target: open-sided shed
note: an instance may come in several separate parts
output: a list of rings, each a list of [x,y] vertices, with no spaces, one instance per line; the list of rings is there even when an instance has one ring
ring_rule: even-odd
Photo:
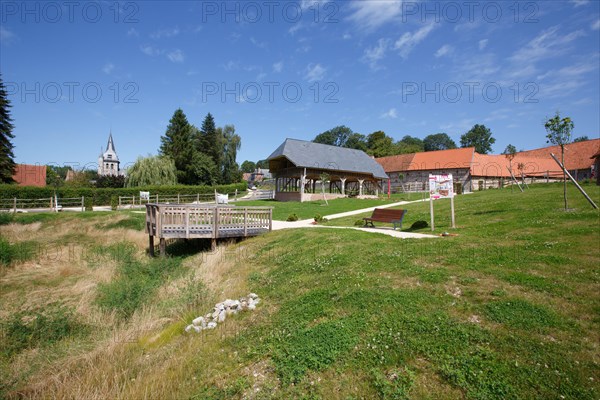
[[[389,178],[379,163],[362,151],[358,150],[293,139],[286,139],[268,158],[270,171],[275,179],[276,191],[275,200],[286,201],[309,201],[316,197],[321,198],[320,189],[316,184],[323,184],[322,179],[326,176],[326,183],[329,187],[327,191],[327,198],[343,197],[350,195],[377,195],[381,189],[381,182]]]

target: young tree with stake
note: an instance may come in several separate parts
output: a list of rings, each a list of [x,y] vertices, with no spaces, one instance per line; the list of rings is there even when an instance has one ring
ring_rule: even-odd
[[[559,112],[557,111],[554,117],[547,120],[544,125],[547,132],[547,142],[555,145],[559,145],[561,149],[561,163],[565,169],[564,154],[564,149],[565,145],[569,144],[571,139],[571,133],[574,127],[574,124],[570,117],[561,118]],[[568,209],[566,185],[566,174],[563,169],[563,189],[565,210]]]

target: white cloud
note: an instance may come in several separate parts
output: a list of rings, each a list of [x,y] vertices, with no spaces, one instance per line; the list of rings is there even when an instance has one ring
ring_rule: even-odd
[[[114,64],[110,63],[107,63],[102,69],[102,70],[105,74],[109,74],[113,71],[115,67]]]
[[[127,32],[127,36],[130,36],[139,37],[139,33],[136,29],[132,27]]]
[[[398,118],[397,112],[396,108],[391,108],[380,116],[380,118],[385,119],[394,119]]]
[[[150,34],[150,37],[153,39],[169,38],[177,36],[180,32],[179,28],[177,27],[173,27],[175,28],[165,29],[159,30]]]
[[[518,62],[532,63],[542,59],[548,58],[557,57],[562,55],[572,47],[568,45],[578,38],[584,35],[583,31],[577,30],[562,36],[558,34],[558,27],[554,26],[543,31],[526,45],[520,49],[511,56],[511,60]]]
[[[445,56],[451,54],[454,50],[455,49],[451,46],[447,44],[445,44],[436,51],[434,55],[437,58]]]
[[[353,11],[349,18],[353,22],[362,28],[368,31],[373,30],[391,21],[397,20],[401,16],[402,10],[402,0],[356,0],[351,2],[350,7]]]
[[[483,39],[478,42],[479,50],[483,50],[487,47],[489,40],[487,39]]]
[[[600,30],[600,17],[599,19],[595,19],[597,20],[591,25],[591,29],[594,30]]]
[[[390,40],[388,39],[379,39],[376,46],[372,48],[367,48],[364,53],[363,60],[368,63],[371,69],[375,70],[379,69],[378,62],[385,57],[385,54],[388,48]]]
[[[394,49],[398,50],[402,58],[407,58],[410,53],[414,47],[424,40],[432,31],[436,26],[432,24],[428,24],[419,29],[413,33],[409,32],[404,33],[399,39],[395,42]]]
[[[231,71],[234,70],[239,69],[239,64],[236,62],[230,60],[224,65],[224,69],[227,71]]]
[[[279,61],[279,62],[273,64],[273,71],[277,73],[278,73],[282,72],[284,64],[283,61]]]
[[[140,49],[143,53],[149,56],[157,56],[163,53],[162,52],[162,51],[149,45],[144,45],[146,46],[141,46]]]
[[[16,38],[15,34],[9,30],[1,26],[0,27],[0,42],[6,43],[10,43],[12,40]]]
[[[352,38],[352,35],[348,33],[345,33],[343,36],[344,41],[345,40],[348,40]]]
[[[267,43],[265,42],[261,42],[257,40],[253,37],[250,38],[251,43],[255,45],[257,47],[263,49],[267,47]]]
[[[184,62],[185,58],[184,54],[181,50],[177,49],[173,51],[168,53],[167,56],[170,61],[176,63],[180,63]]]
[[[570,3],[573,4],[575,8],[588,4],[589,2],[589,0],[570,0]]]
[[[323,79],[325,75],[326,69],[319,64],[314,64],[310,63],[306,68],[306,70],[304,78],[309,82],[311,82],[318,81]]]
[[[301,22],[296,22],[298,23],[294,23],[288,30],[288,33],[293,36],[296,32],[303,28],[303,26]]]

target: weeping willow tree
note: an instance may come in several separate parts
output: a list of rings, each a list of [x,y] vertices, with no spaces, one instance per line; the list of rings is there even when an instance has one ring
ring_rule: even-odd
[[[142,157],[138,158],[134,165],[127,170],[127,176],[126,187],[150,186],[171,185],[177,185],[177,179],[175,163],[171,158],[163,156],[150,156],[148,157]]]

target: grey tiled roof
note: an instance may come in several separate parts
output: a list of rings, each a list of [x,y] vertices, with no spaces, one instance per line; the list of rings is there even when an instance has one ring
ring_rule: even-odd
[[[380,164],[361,150],[352,149],[287,138],[268,158],[269,160],[284,157],[298,167],[305,168],[316,168],[334,171],[342,171],[358,173],[369,174],[378,179],[388,179],[388,177]]]

